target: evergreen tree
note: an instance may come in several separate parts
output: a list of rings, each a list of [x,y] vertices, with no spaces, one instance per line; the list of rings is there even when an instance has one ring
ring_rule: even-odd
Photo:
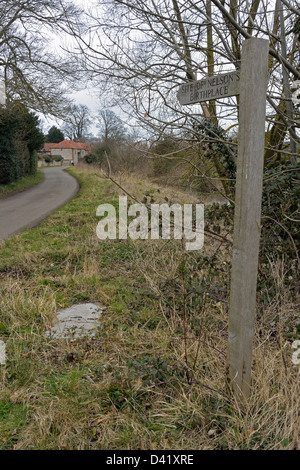
[[[52,126],[48,132],[48,133],[46,137],[46,142],[51,143],[59,143],[64,140],[64,135],[62,131],[55,126]]]
[[[40,149],[44,142],[44,137],[39,127],[39,121],[37,116],[31,112],[23,105],[19,103],[14,103],[6,107],[1,105],[0,110],[0,184],[8,184],[30,174],[35,174],[37,165],[36,151]]]

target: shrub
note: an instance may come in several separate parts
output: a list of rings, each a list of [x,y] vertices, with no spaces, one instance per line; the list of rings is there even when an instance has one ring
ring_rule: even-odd
[[[258,292],[267,304],[276,295],[276,287],[273,279],[270,275],[270,263],[274,266],[280,261],[284,274],[284,286],[288,287],[291,295],[296,295],[299,288],[298,281],[299,259],[299,211],[300,163],[295,165],[287,164],[273,169],[265,170],[262,203],[262,213],[259,263]],[[223,227],[232,232],[234,207],[225,205],[221,206],[214,205],[206,210],[206,220],[207,228],[219,233]]]
[[[299,231],[299,222],[300,214],[299,210],[300,162],[294,165],[286,164],[265,171],[262,205],[262,225],[260,249],[260,278],[263,286],[270,290],[271,288],[269,271],[270,267],[270,261],[276,263],[279,259],[284,265],[286,274],[285,278],[285,282],[295,294],[299,288],[297,271],[299,270]]]
[[[38,119],[33,113],[29,112],[27,108],[20,103],[0,107],[0,184],[8,184],[30,174],[35,174],[37,165],[36,151],[42,146],[44,139],[43,135],[38,127]]]
[[[153,160],[153,170],[154,176],[161,176],[162,174],[166,174],[170,172],[177,164],[176,160],[169,158],[159,157],[159,155],[168,155],[168,157],[173,157],[179,154],[172,155],[174,154],[172,153],[178,151],[180,147],[177,141],[174,137],[170,136],[165,136],[157,142],[152,148],[152,152],[157,156]]]

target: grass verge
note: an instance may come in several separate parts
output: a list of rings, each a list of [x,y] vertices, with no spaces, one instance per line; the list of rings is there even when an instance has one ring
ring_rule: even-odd
[[[207,239],[204,252],[185,252],[180,241],[99,241],[94,233],[97,224],[96,209],[101,202],[117,204],[120,191],[108,181],[85,169],[75,168],[69,171],[79,179],[82,188],[73,200],[42,222],[40,226],[11,237],[0,245],[0,339],[7,344],[7,365],[0,368],[0,449],[152,449],[299,449],[299,366],[292,366],[290,343],[286,335],[287,322],[295,313],[295,305],[287,301],[271,305],[260,313],[255,341],[252,395],[247,405],[242,407],[231,397],[226,380],[226,360],[228,315],[227,304],[231,253],[228,247],[213,239]],[[43,335],[52,323],[57,310],[87,300],[106,306],[96,337],[69,341],[51,340]],[[190,195],[156,187],[149,182],[135,180],[129,177],[121,183],[140,200],[145,193],[160,203],[166,196],[174,202],[192,202]]]
[[[35,175],[33,175],[27,176],[15,182],[8,185],[0,185],[0,199],[1,199],[8,196],[22,191],[30,188],[31,187],[36,185],[42,181],[43,177],[43,174],[39,169]]]

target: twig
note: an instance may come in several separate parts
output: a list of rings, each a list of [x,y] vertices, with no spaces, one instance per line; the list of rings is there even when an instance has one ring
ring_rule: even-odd
[[[143,204],[142,202],[138,200],[135,196],[132,195],[122,186],[111,176],[111,168],[108,156],[107,155],[105,151],[105,155],[108,163],[109,168],[109,172],[106,176],[106,178],[110,180],[126,194],[132,199],[138,203],[139,204]],[[205,232],[204,233],[212,238],[221,240],[227,244],[228,245],[232,245],[232,242],[227,238],[211,230],[207,229],[203,231]],[[98,177],[101,178],[97,173],[94,174]],[[171,222],[172,226],[174,226],[175,225]]]
[[[276,220],[268,216],[263,216],[262,219],[268,219],[272,221],[282,228],[288,235],[292,243],[293,247],[295,251],[296,257],[298,262],[298,266],[300,266],[300,260],[297,248],[293,238],[289,231],[279,222]]]

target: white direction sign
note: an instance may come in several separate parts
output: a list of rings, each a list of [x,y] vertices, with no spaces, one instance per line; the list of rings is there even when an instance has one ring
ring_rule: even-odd
[[[239,94],[239,72],[235,71],[233,72],[225,73],[210,77],[197,81],[191,82],[181,85],[177,95],[177,97],[181,105],[185,105],[216,99],[232,96]]]

